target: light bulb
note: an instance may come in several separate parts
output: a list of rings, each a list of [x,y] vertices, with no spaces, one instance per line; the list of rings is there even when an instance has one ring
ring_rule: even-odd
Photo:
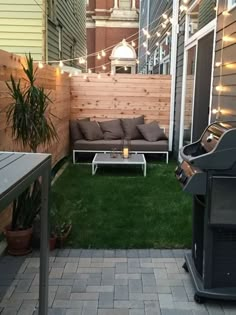
[[[41,62],[38,63],[38,68],[41,69],[44,67],[43,63]]]
[[[101,53],[103,57],[106,56],[106,53],[103,49]]]
[[[146,38],[150,38],[151,37],[149,33],[147,33],[146,36]]]
[[[103,70],[106,70],[106,66],[104,64],[102,67]]]
[[[91,69],[88,69],[88,73],[91,74],[92,73]]]
[[[216,62],[215,65],[216,67],[220,67],[222,64],[222,62]]]
[[[168,31],[166,32],[167,36],[170,36],[170,31]]]
[[[59,67],[62,68],[64,64],[63,63],[61,60],[59,63]]]
[[[150,55],[150,51],[147,50],[146,53],[148,55]]]
[[[144,35],[148,34],[147,33],[147,31],[143,28],[142,30]]]
[[[61,74],[64,74],[64,70],[62,68],[61,70]]]
[[[136,45],[134,41],[131,42],[132,47],[135,47]]]
[[[127,43],[125,39],[123,39],[122,42],[123,46],[127,46]]]
[[[215,87],[216,91],[220,92],[224,91],[224,86],[223,85],[219,85]]]
[[[173,21],[173,18],[171,17],[170,16],[169,21],[172,25]]]
[[[223,38],[223,41],[228,42],[233,42],[236,40],[232,37],[228,36],[223,36],[222,40]]]
[[[147,47],[147,43],[145,42],[143,43],[143,47],[147,48],[145,47]]]
[[[72,77],[72,73],[69,73],[69,77]]]
[[[137,58],[136,60],[136,64],[139,64],[139,60]]]
[[[100,61],[101,57],[101,56],[98,52],[97,59],[99,59]]]
[[[163,23],[161,24],[163,29],[165,29],[167,27],[165,23]]]
[[[124,69],[126,72],[128,70],[127,66],[125,66]]]
[[[231,14],[226,10],[222,12],[222,15],[225,16],[229,16]]]
[[[165,20],[166,19],[168,18],[168,15],[165,13],[163,13],[162,16]]]
[[[183,11],[187,11],[188,7],[184,5],[181,5],[180,7],[180,11],[183,12]]]
[[[181,1],[185,4],[188,4],[189,2],[189,0],[183,0]]]
[[[156,42],[156,46],[159,46],[159,42]]]
[[[157,37],[160,37],[162,35],[158,32],[156,32]]]

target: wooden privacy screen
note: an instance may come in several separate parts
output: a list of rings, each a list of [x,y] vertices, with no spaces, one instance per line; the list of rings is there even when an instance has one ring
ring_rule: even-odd
[[[100,121],[118,118],[130,118],[144,115],[147,122],[154,120],[158,121],[161,127],[165,127],[167,134],[169,130],[171,84],[171,77],[168,75],[163,75],[117,74],[113,76],[106,74],[101,74],[101,79],[95,74],[88,74],[86,80],[83,74],[71,78],[71,119],[89,117],[94,120]]]
[[[52,103],[50,106],[50,110],[53,114],[52,120],[59,136],[59,141],[54,143],[49,147],[43,147],[39,148],[38,152],[48,152],[52,153],[53,163],[54,164],[68,154],[69,144],[69,127],[70,105],[70,79],[67,74],[61,75],[57,70],[57,69],[51,66],[46,66],[42,69],[38,69],[36,84],[44,87],[46,92],[50,92],[50,96]],[[8,93],[5,81],[9,81],[11,73],[16,79],[25,78],[21,66],[21,62],[24,64],[25,60],[19,57],[0,50],[0,151],[30,151],[26,148],[23,148],[12,139],[11,128],[6,126],[6,122],[5,109],[12,101]]]

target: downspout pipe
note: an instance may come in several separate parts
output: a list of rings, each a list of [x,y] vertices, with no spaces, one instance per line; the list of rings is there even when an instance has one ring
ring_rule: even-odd
[[[172,37],[171,58],[171,64],[170,68],[171,80],[171,93],[170,108],[169,139],[169,151],[172,151],[173,144],[174,124],[175,102],[176,80],[177,55],[177,48],[178,40],[179,26],[178,22],[179,12],[179,0],[173,0],[172,15],[173,22],[172,25]]]

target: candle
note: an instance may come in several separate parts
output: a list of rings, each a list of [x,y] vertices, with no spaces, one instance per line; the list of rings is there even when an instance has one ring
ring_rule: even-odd
[[[123,156],[124,158],[128,158],[129,156],[129,152],[128,148],[123,148]]]

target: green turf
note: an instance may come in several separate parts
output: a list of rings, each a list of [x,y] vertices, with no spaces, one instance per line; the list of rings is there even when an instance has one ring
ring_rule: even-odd
[[[73,219],[73,225],[72,232],[67,244],[75,248],[175,248],[190,247],[191,243],[191,198],[183,192],[179,184],[174,176],[174,169],[176,164],[172,162],[168,165],[163,163],[155,164],[148,164],[146,179],[142,176],[142,172],[140,168],[134,169],[106,168],[98,170],[95,176],[91,176],[91,165],[70,165],[59,178],[52,189],[64,195],[73,202],[81,198],[83,207],[79,209]]]

